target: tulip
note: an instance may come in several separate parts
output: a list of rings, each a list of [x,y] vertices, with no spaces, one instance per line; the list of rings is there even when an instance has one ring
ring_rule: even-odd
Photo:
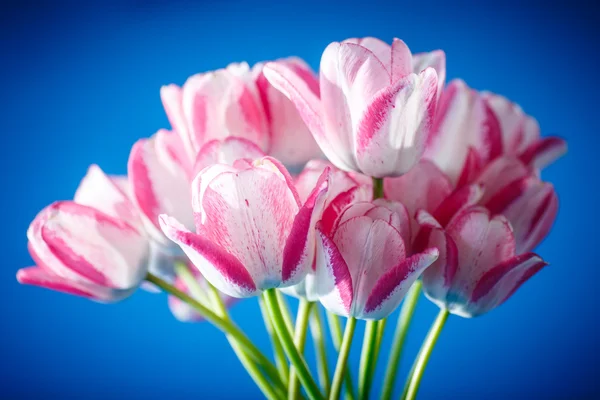
[[[535,253],[517,253],[515,237],[509,221],[502,215],[491,216],[490,212],[482,207],[474,206],[459,214],[444,228],[430,215],[423,211],[417,217],[424,228],[421,245],[424,248],[434,247],[440,250],[439,258],[423,273],[422,280],[424,291],[427,297],[441,308],[446,309],[451,313],[464,317],[473,317],[486,313],[504,302],[528,279],[547,264]]]
[[[230,65],[223,69],[194,75],[189,78],[181,88],[174,84],[161,87],[161,97],[166,113],[174,131],[180,135],[189,159],[193,161],[196,155],[205,143],[214,139],[222,139],[229,136],[238,136],[250,140],[258,145],[262,150],[267,150],[269,146],[269,136],[264,112],[257,89],[252,80],[250,69],[246,63]]]
[[[175,85],[164,86],[161,90],[161,99],[172,127],[181,137],[189,159],[194,160],[196,155],[205,144],[213,140],[231,137],[238,137],[253,142],[263,151],[279,159],[286,165],[300,165],[321,154],[310,132],[300,117],[293,104],[267,81],[262,72],[264,63],[259,63],[251,69],[247,63],[234,63],[223,69],[195,75],[189,78],[181,88]],[[304,62],[297,58],[277,60],[300,74],[308,85],[318,90],[318,79]]]
[[[31,224],[27,233],[29,249],[36,266],[18,270],[17,279],[20,283],[34,285],[103,302],[119,301],[133,293],[144,279],[147,271],[148,241],[140,231],[125,220],[107,214],[97,209],[70,201],[53,203],[40,212]]]
[[[191,205],[190,178],[192,167],[190,162],[186,159],[183,144],[180,139],[175,133],[165,130],[159,130],[155,135],[148,139],[140,139],[134,145],[129,156],[128,172],[132,202],[136,208],[141,220],[146,234],[151,242],[152,253],[150,271],[164,279],[170,280],[174,279],[174,261],[183,257],[183,252],[162,233],[157,216],[163,213],[169,213],[190,227],[194,227],[193,216]]]
[[[325,232],[321,224],[317,225],[317,243],[316,282],[320,300],[324,307],[336,314],[348,317],[376,320],[388,316],[398,305],[412,284],[428,266],[438,258],[438,250],[432,247],[407,258],[406,247],[410,233],[409,217],[405,207],[400,203],[378,199],[373,202],[361,202],[350,205],[340,216],[329,233]]]
[[[314,235],[315,228],[318,222],[325,231],[329,230],[346,206],[359,201],[369,201],[372,197],[372,183],[370,178],[357,174],[352,174],[339,170],[329,163],[322,160],[311,160],[294,182],[302,202],[317,195],[309,230],[309,235]],[[284,293],[297,297],[304,298],[310,301],[316,301],[318,296],[314,273],[316,266],[315,260],[305,279],[296,285],[282,289]]]
[[[372,177],[400,176],[412,168],[421,157],[433,121],[440,81],[445,74],[445,62],[443,53],[421,56],[415,61],[409,49],[401,40],[395,39],[391,46],[372,38],[331,43],[322,54],[320,73],[320,97],[294,69],[281,62],[267,63],[263,72],[270,83],[292,101],[325,155],[337,167],[346,171],[359,172]]]
[[[453,184],[460,186],[471,182],[478,173],[488,164],[501,155],[519,157],[526,164],[539,169],[551,163],[566,151],[566,143],[562,139],[555,137],[541,138],[539,126],[535,119],[523,113],[520,107],[501,96],[486,92],[481,93],[469,88],[461,79],[450,82],[441,95],[431,135],[428,140],[424,158],[431,160],[448,176]]]
[[[160,223],[164,234],[180,247],[208,281],[222,292],[233,297],[247,297],[255,295],[266,289],[290,286],[299,283],[307,273],[313,258],[314,246],[310,241],[309,229],[314,205],[314,198],[302,205],[289,173],[277,160],[268,157],[253,161],[239,160],[232,166],[218,164],[204,169],[192,182],[192,204],[197,233],[193,233],[174,217],[164,214],[160,216]]]

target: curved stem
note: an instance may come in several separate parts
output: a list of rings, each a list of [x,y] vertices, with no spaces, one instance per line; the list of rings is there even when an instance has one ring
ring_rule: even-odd
[[[356,324],[356,319],[350,316],[347,321],[342,342],[340,348],[337,362],[330,394],[329,400],[337,400],[339,397],[349,354]]]
[[[377,338],[379,321],[367,321],[364,335],[359,370],[359,381],[358,396],[359,400],[364,400],[368,399],[372,378],[372,374],[376,360],[375,350],[376,351]]]
[[[275,384],[283,386],[276,368],[240,329],[230,321],[224,319],[219,316],[186,293],[182,291],[160,278],[148,272],[146,280],[155,285],[164,291],[178,298],[194,308],[197,312],[223,332],[232,336],[240,346],[244,348],[247,353],[262,366],[269,377]]]
[[[320,385],[324,392],[326,398],[329,394],[330,388],[329,371],[327,357],[325,338],[324,326],[321,313],[319,307],[313,307],[313,311],[310,317],[310,329],[313,340],[316,355],[319,381]]]
[[[383,178],[372,178],[373,186],[373,200],[380,198],[384,198],[384,187]]]
[[[259,295],[258,299],[259,305],[266,329],[271,341],[275,362],[279,371],[279,374],[286,388],[288,384],[289,371],[288,364],[283,348],[279,339],[275,332],[269,313],[263,298]]]
[[[328,311],[327,310],[326,314],[332,340],[335,350],[339,353],[341,348],[341,344],[343,339],[343,334],[339,318],[338,316]],[[352,375],[350,368],[346,368],[344,375],[345,391],[345,398],[348,400],[355,400],[354,391]]]
[[[382,391],[381,400],[390,400],[393,393],[397,372],[405,341],[410,324],[413,317],[420,294],[422,284],[420,280],[414,282],[404,300],[399,316],[394,335],[393,342],[388,361]]]
[[[294,323],[289,309],[289,305],[284,295],[280,291],[276,291],[277,299],[286,325],[290,334],[290,335],[294,335]]]
[[[415,360],[411,374],[407,380],[405,391],[406,394],[404,398],[407,400],[415,400],[424,371],[436,343],[448,317],[450,313],[445,309],[441,309],[428,333],[424,341],[417,357]]]
[[[285,322],[278,300],[277,294],[275,289],[269,289],[264,292],[265,301],[275,329],[288,358],[295,370],[310,399],[323,399],[318,386],[312,377],[305,361],[303,357],[295,346],[291,335]]]
[[[240,361],[256,384],[262,392],[265,397],[270,400],[278,400],[285,399],[285,394],[282,390],[276,391],[281,388],[271,384],[263,374],[258,366],[243,350],[230,335],[227,335],[227,339]],[[231,320],[219,292],[214,286],[207,282],[210,288],[209,297],[218,315],[227,320]]]
[[[294,344],[300,353],[301,355],[304,351],[310,313],[313,304],[302,298],[300,301],[296,322],[294,337]],[[291,366],[289,373],[288,399],[295,399],[299,398],[299,381],[296,375],[295,367]]]

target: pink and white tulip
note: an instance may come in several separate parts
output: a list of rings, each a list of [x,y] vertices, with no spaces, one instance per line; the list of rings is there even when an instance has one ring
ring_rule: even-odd
[[[101,302],[112,302],[120,300],[132,294],[145,278],[147,269],[147,259],[149,250],[147,238],[129,221],[105,213],[95,208],[69,201],[53,203],[41,211],[31,224],[28,231],[29,249],[36,266],[18,270],[17,279],[20,283],[40,286],[66,293],[85,297]],[[114,214],[130,215],[126,208],[113,207]],[[107,199],[116,194],[104,193]],[[111,204],[119,204],[118,200]]]
[[[566,144],[562,139],[555,137],[541,138],[538,123],[531,117],[523,113],[520,107],[501,96],[490,93],[481,93],[470,88],[461,80],[452,80],[445,89],[441,96],[431,134],[428,141],[424,157],[433,161],[450,178],[453,183],[459,186],[470,182],[478,172],[495,159],[502,155],[520,157],[524,163],[536,168],[543,168],[566,152]]]
[[[301,201],[314,201],[313,213],[309,229],[310,241],[316,245],[312,237],[315,232],[315,228],[318,222],[324,231],[328,232],[341,213],[348,205],[361,201],[368,201],[372,199],[372,180],[368,177],[339,170],[329,163],[321,160],[311,160],[306,166],[295,182]],[[318,299],[317,287],[315,282],[316,259],[312,264],[307,276],[299,284],[282,289],[284,293],[314,301]]]
[[[412,284],[428,266],[438,258],[438,250],[433,247],[409,257],[406,248],[410,234],[410,225],[408,212],[402,204],[379,199],[372,202],[362,202],[351,205],[343,212],[334,225],[330,232],[325,232],[321,225],[317,225],[317,255],[315,283],[323,306],[335,314],[363,319],[380,319],[386,317],[397,307]]]
[[[184,255],[180,248],[170,241],[161,231],[158,218],[160,214],[167,213],[177,218],[188,227],[194,227],[190,188],[192,165],[186,156],[181,138],[173,132],[165,130],[159,130],[155,135],[147,139],[140,139],[134,145],[130,154],[128,166],[128,174],[132,200],[142,221],[143,227],[151,243],[152,255],[150,259],[150,272],[168,280],[174,279],[173,262],[179,259]]]
[[[194,75],[189,78],[181,88],[172,84],[161,88],[161,97],[166,113],[174,131],[180,135],[189,158],[192,161],[205,143],[214,139],[221,139],[231,136],[242,137],[256,143],[262,150],[267,150],[269,146],[269,137],[267,124],[258,91],[252,80],[250,68],[247,63],[232,64],[225,68],[214,71]]]
[[[234,297],[247,297],[255,295],[266,289],[289,286],[299,283],[309,270],[313,259],[314,246],[310,241],[309,229],[314,201],[308,201],[302,205],[289,173],[277,160],[266,157],[255,161],[239,160],[232,166],[218,164],[204,169],[195,179],[192,185],[193,198],[192,202],[197,233],[193,233],[174,217],[165,214],[160,216],[160,223],[164,233],[181,248],[206,279],[224,293]]]
[[[445,75],[445,58],[441,52],[413,57],[405,43],[397,39],[390,45],[373,38],[364,38],[331,43],[321,57],[319,95],[294,68],[280,62],[268,63],[263,72],[272,85],[279,90],[293,102],[323,152],[334,165],[342,170],[359,172],[372,177],[401,176],[415,165],[423,153],[433,120],[440,82]]]
[[[293,104],[267,81],[262,72],[264,63],[259,63],[251,69],[247,63],[234,63],[223,69],[195,75],[189,78],[181,88],[175,85],[164,86],[161,90],[161,97],[170,122],[173,128],[181,137],[189,159],[194,160],[196,155],[205,144],[213,140],[237,137],[253,142],[263,151],[279,159],[286,165],[300,165],[321,154],[310,132],[300,117]],[[298,58],[288,58],[277,61],[289,66],[306,80],[306,84],[318,90],[318,79],[306,64]]]
[[[535,253],[517,253],[515,238],[510,223],[503,215],[491,216],[489,211],[482,207],[472,207],[457,215],[444,229],[433,217],[424,212],[420,212],[418,217],[424,228],[421,232],[420,245],[424,248],[434,247],[440,250],[439,258],[422,275],[423,288],[427,297],[440,307],[448,309],[451,313],[464,317],[473,317],[486,313],[504,302],[527,280],[547,264]]]

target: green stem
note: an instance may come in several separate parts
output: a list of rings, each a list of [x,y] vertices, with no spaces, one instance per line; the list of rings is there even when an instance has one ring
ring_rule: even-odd
[[[262,366],[269,377],[276,385],[283,385],[279,377],[278,372],[274,365],[268,359],[237,326],[230,321],[220,317],[208,308],[187,294],[160,278],[148,272],[146,279],[148,282],[152,283],[164,291],[178,298],[194,308],[197,312],[223,332],[232,336],[241,347],[255,360]]]
[[[343,334],[339,318],[338,316],[328,311],[327,310],[326,314],[332,340],[335,349],[339,354],[343,338]],[[348,400],[355,400],[352,374],[350,368],[346,368],[344,376],[345,390],[345,398]]]
[[[273,386],[265,377],[258,366],[243,350],[230,335],[226,335],[227,339],[242,364],[246,369],[248,373],[262,392],[265,397],[270,400],[278,400],[285,399],[285,394],[281,387]],[[219,292],[214,286],[207,282],[210,288],[209,297],[218,315],[227,320],[231,321],[229,315]]]
[[[326,397],[329,395],[330,389],[329,373],[326,348],[324,326],[320,309],[319,307],[313,307],[313,311],[310,317],[310,329],[313,340],[317,362],[318,376],[320,385],[324,392]]]
[[[275,361],[283,384],[287,387],[288,383],[289,372],[288,363],[281,343],[274,330],[268,310],[264,301],[263,297],[259,296],[258,300],[262,316],[263,316],[265,327],[271,340]]]
[[[376,342],[374,352],[374,357],[377,362],[378,358],[380,351],[387,322],[387,318],[385,318],[378,321]],[[374,375],[376,371],[376,367],[377,363],[376,362],[371,365],[373,366],[372,367],[371,376],[375,376]]]
[[[380,198],[384,198],[384,187],[383,178],[372,178],[373,186],[373,200]]]
[[[302,355],[304,351],[310,313],[313,303],[309,302],[305,299],[301,299],[299,305],[294,336],[294,345]],[[298,399],[300,391],[299,381],[297,376],[295,366],[290,368],[289,376],[288,399]]]
[[[290,312],[288,303],[284,295],[280,291],[276,291],[277,299],[279,303],[283,318],[290,334],[290,335],[294,335],[294,322]]]
[[[359,400],[364,400],[368,399],[372,378],[372,374],[376,360],[375,354],[378,330],[378,321],[367,321],[364,335],[359,370],[359,383],[358,396]]]
[[[310,399],[323,399],[318,386],[312,377],[304,359],[294,344],[293,339],[283,317],[275,288],[264,291],[264,298],[276,332],[291,364],[296,370],[296,372]]]
[[[415,311],[416,307],[421,291],[422,284],[420,280],[414,282],[404,300],[399,316],[394,335],[393,342],[388,361],[382,391],[381,400],[390,400],[392,396],[393,392],[398,368],[408,330]]]
[[[347,321],[342,341],[339,352],[331,390],[329,400],[337,400],[339,397],[349,354],[356,324],[356,319],[350,316]]]
[[[431,355],[432,351],[447,320],[449,313],[446,309],[441,309],[428,333],[424,341],[417,357],[415,360],[411,374],[407,380],[405,391],[406,394],[404,398],[407,400],[415,400],[424,371]]]

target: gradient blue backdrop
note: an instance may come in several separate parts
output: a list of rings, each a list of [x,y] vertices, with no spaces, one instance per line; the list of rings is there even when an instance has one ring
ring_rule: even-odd
[[[0,10],[0,46],[2,146],[0,150],[2,263],[0,271],[0,398],[154,399],[253,398],[261,396],[233,356],[221,334],[208,324],[181,324],[171,317],[163,295],[141,292],[120,304],[107,306],[37,288],[17,285],[15,271],[32,263],[26,249],[25,230],[39,209],[56,199],[70,199],[89,163],[97,163],[109,173],[125,173],[129,149],[136,139],[168,126],[159,98],[159,86],[172,82],[182,84],[187,76],[241,60],[253,62],[297,54],[317,68],[321,52],[329,42],[355,36],[400,37],[416,52],[441,48],[447,52],[449,78],[460,77],[476,88],[496,91],[520,103],[527,112],[537,117],[545,134],[560,134],[569,140],[570,153],[544,172],[544,177],[555,184],[562,205],[554,229],[538,250],[551,264],[494,313],[472,320],[451,317],[426,372],[421,392],[422,398],[589,398],[600,394],[598,366],[599,344],[597,288],[600,281],[597,234],[599,121],[598,114],[598,12],[585,2],[509,4],[505,2],[467,2],[429,1],[403,5],[401,1],[334,4],[325,0],[291,3],[241,2],[123,1],[119,3],[74,2],[51,5],[40,2],[8,2]],[[423,299],[418,309],[402,369],[404,375],[437,309]],[[255,301],[246,301],[233,308],[233,317],[254,336],[261,347],[269,349]],[[351,357],[355,367],[359,353],[357,347]]]

